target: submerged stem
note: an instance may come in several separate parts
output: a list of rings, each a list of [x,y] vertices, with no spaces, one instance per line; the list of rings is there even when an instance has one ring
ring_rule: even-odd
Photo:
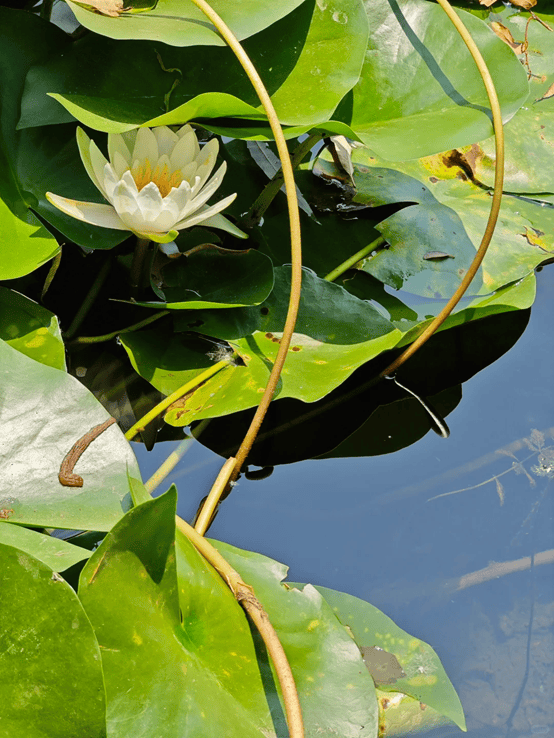
[[[97,297],[108,275],[111,266],[112,258],[110,254],[99,271],[91,287],[68,329],[65,333],[65,338],[70,339],[77,331],[86,317]]]
[[[368,245],[350,257],[323,278],[331,282],[335,280],[345,272],[357,264],[361,260],[369,255],[374,250],[385,242],[384,237],[380,236]]]
[[[148,239],[137,238],[137,242],[134,251],[130,275],[131,295],[136,298],[143,285],[144,279],[145,263],[148,251],[150,240]]]

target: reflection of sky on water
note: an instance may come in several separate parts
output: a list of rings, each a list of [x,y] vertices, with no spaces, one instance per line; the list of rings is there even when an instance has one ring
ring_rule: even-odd
[[[464,385],[462,402],[447,419],[452,433],[447,441],[430,432],[416,444],[389,456],[311,461],[277,468],[272,476],[262,481],[242,480],[223,506],[208,535],[244,548],[255,550],[291,565],[290,579],[324,585],[367,599],[393,617],[401,627],[433,644],[461,695],[473,737],[554,735],[554,564],[505,576],[455,594],[445,594],[444,582],[486,567],[492,561],[509,561],[554,548],[554,481],[531,470],[539,463],[537,455],[524,464],[528,474],[507,473],[500,478],[504,500],[502,505],[495,481],[472,490],[427,502],[429,497],[477,484],[511,467],[514,458],[501,455],[494,461],[466,471],[473,461],[530,435],[531,431],[554,428],[553,363],[554,268],[548,266],[538,276],[538,295],[527,331],[510,352]],[[196,443],[167,482],[175,481],[180,492],[179,513],[190,521],[221,465],[221,459]],[[169,453],[171,444],[162,444],[148,455],[135,446],[146,479]],[[526,667],[529,615],[532,600],[534,629],[527,674]],[[525,445],[514,454],[522,460],[531,453]],[[461,472],[441,481],[440,477],[460,467]],[[546,432],[545,446],[554,446],[554,439]],[[435,735],[451,735],[444,729]]]

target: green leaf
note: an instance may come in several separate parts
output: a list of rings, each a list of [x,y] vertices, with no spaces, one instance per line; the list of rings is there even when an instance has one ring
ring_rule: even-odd
[[[73,11],[80,24],[97,33],[116,39],[152,39],[175,46],[194,46],[198,45],[221,46],[225,44],[220,35],[202,12],[191,3],[185,5],[179,0],[153,0],[145,6],[135,0],[120,17],[110,17],[92,12],[69,0],[68,4]],[[229,0],[212,0],[211,6],[222,18],[240,40],[255,34],[289,13],[300,4],[303,0],[282,0],[277,4],[269,0],[244,0],[239,4]]]
[[[401,286],[414,293],[432,297],[450,295],[453,289],[461,253],[467,254],[468,243],[473,243],[473,256],[482,239],[490,211],[491,200],[489,192],[467,178],[459,152],[448,152],[419,160],[392,164],[379,159],[366,148],[353,150],[354,176],[357,190],[352,202],[369,206],[398,202],[427,202],[429,221],[416,212],[420,206],[407,206],[376,226],[392,244],[392,248],[382,251],[365,262],[364,269],[386,283],[397,288]],[[549,258],[554,249],[554,212],[539,203],[505,195],[502,201],[499,220],[476,282],[470,285],[467,295],[491,293],[527,275],[538,265]],[[330,156],[326,154],[318,160],[318,171],[330,178],[337,173],[336,167],[327,160]],[[425,260],[421,252],[439,250],[456,256],[438,262]],[[433,218],[439,225],[450,220],[455,226],[455,233],[436,227]],[[466,265],[462,263],[459,270],[462,275]],[[419,264],[420,272],[414,272]]]
[[[352,639],[338,622],[325,600],[312,585],[298,585],[283,583],[288,567],[259,554],[239,549],[218,541],[211,541],[224,557],[254,589],[278,634],[291,666],[299,694],[307,734],[331,738],[338,736],[346,738],[373,738],[377,732],[377,707],[373,682],[364,666],[359,653]]]
[[[5,522],[0,522],[0,543],[16,548],[32,556],[55,571],[60,572],[89,557],[90,551],[54,537],[33,531],[23,527]],[[0,513],[0,517],[9,518],[11,514],[10,510],[2,509]]]
[[[0,693],[3,704],[0,734],[6,738],[73,738],[77,736],[106,738],[104,686],[98,644],[88,619],[74,591],[55,571],[23,551],[1,543],[0,548],[0,583],[2,590],[0,617],[2,625],[2,646],[0,650],[0,667],[2,674]]]
[[[423,0],[366,0],[365,5],[371,30],[369,44],[359,82],[335,114],[336,119],[348,124],[357,137],[383,158],[395,161],[420,157],[472,143],[491,135],[490,106],[480,75],[463,41],[442,9],[434,3]],[[509,120],[524,103],[528,95],[527,75],[511,50],[480,20],[461,10],[460,16],[478,46],[493,77],[505,121]]]
[[[436,653],[428,644],[410,635],[399,627],[387,616],[372,605],[353,596],[323,587],[318,586],[317,590],[321,593],[333,610],[342,624],[348,628],[359,647],[370,648],[380,648],[396,657],[405,676],[392,679],[389,684],[380,682],[378,676],[374,677],[382,691],[403,692],[430,706],[457,724],[462,730],[466,730],[463,710],[458,696],[446,674]]]
[[[257,95],[244,71],[230,50],[210,47],[186,49],[162,47],[156,42],[114,42],[101,37],[91,35],[77,41],[64,54],[55,54],[30,71],[27,82],[27,93],[22,103],[21,127],[68,121],[67,111],[86,125],[108,132],[121,132],[143,125],[172,125],[194,120],[224,118],[261,120],[265,129],[269,129]],[[268,90],[281,122],[309,127],[329,119],[342,98],[358,80],[368,36],[367,19],[360,0],[343,0],[341,12],[314,0],[306,0],[298,9],[245,43],[245,48]],[[333,16],[345,14],[350,18],[347,23],[337,22]],[[121,87],[121,69],[125,69],[126,85]],[[95,16],[101,22],[114,20]],[[137,17],[123,19],[123,25]],[[100,67],[96,64],[99,57],[104,61]]]
[[[5,173],[0,184],[0,279],[11,279],[28,274],[53,257],[58,251],[58,244],[35,216],[33,210],[73,242],[94,248],[110,248],[128,237],[128,233],[89,226],[63,214],[46,200],[45,193],[51,191],[81,200],[103,202],[102,197],[88,177],[81,162],[76,145],[74,125],[38,128],[31,131],[16,131],[25,79],[28,69],[39,60],[53,53],[63,54],[71,40],[54,25],[30,13],[0,7],[0,165]]]
[[[22,353],[39,362],[60,370],[66,370],[65,357],[65,349],[61,335],[58,320],[54,314],[26,297],[16,292],[0,286],[0,339],[4,341]]]
[[[84,477],[83,489],[63,486],[58,479],[60,464],[75,442],[94,426],[106,420],[106,412],[90,392],[76,379],[63,372],[32,360],[0,340],[0,355],[2,398],[0,415],[0,507],[13,510],[9,521],[34,526],[104,531],[110,529],[130,505],[127,466],[134,477],[140,478],[136,461],[127,441],[116,427],[110,428],[95,440],[79,460],[76,471]]]
[[[554,33],[536,19],[542,19],[550,28],[554,27],[554,14],[536,13],[526,13],[512,7],[507,7],[489,16],[489,21],[503,24],[510,32],[516,42],[528,41],[527,55],[522,54],[518,57],[523,64],[528,60],[531,76],[529,80],[530,92],[525,104],[505,127],[505,170],[504,189],[509,192],[526,194],[554,192],[554,172],[550,162],[554,140],[554,99],[544,95],[552,95],[550,88],[553,82],[550,60],[554,52]],[[493,137],[474,145],[463,152],[468,166],[476,180],[489,188],[494,185],[494,167],[496,156],[494,142]]]
[[[309,403],[318,400],[344,381],[355,369],[383,351],[393,347],[401,335],[375,307],[351,295],[342,288],[319,278],[309,271],[304,271],[300,311],[289,353],[276,393],[275,398],[295,397]],[[179,330],[194,331],[228,341],[241,360],[240,364],[231,363],[189,396],[166,418],[171,424],[186,425],[194,418],[215,417],[257,405],[276,355],[285,320],[290,290],[290,268],[281,267],[275,270],[275,288],[266,301],[259,307],[189,313],[175,318]],[[189,381],[211,363],[207,358],[186,348],[179,334],[163,335],[156,331],[144,331],[139,334],[127,334],[121,339],[138,373],[167,395]]]
[[[163,282],[161,289],[166,298],[166,302],[149,301],[137,303],[146,307],[158,308],[181,309],[228,308],[260,304],[266,299],[273,289],[274,280],[272,262],[268,257],[254,249],[234,251],[206,243],[200,250],[171,261],[162,270]]]
[[[179,579],[176,572],[175,535],[176,491],[174,487],[167,494],[132,509],[114,528],[88,562],[81,575],[79,594],[100,643],[107,696],[108,733],[114,738],[158,734],[162,723],[164,735],[182,735],[184,730],[188,738],[223,735],[232,738],[260,738],[271,734],[272,724],[258,669],[250,631],[244,614],[225,584],[185,539],[179,538]]]

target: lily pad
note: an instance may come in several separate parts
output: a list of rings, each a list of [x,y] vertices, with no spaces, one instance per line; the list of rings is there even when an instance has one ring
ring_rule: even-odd
[[[105,697],[99,647],[91,625],[74,591],[56,572],[27,553],[1,542],[0,547],[0,582],[3,592],[0,608],[4,644],[0,650],[0,666],[3,677],[0,683],[0,695],[2,699],[2,734],[11,738],[73,738],[77,735],[93,738],[106,738]]]
[[[398,661],[404,676],[399,675],[388,683],[376,680],[381,690],[399,692],[409,695],[430,706],[450,719],[463,730],[466,730],[464,714],[459,698],[434,650],[426,643],[410,635],[399,627],[387,616],[371,604],[350,595],[323,587],[317,587],[342,624],[349,629],[359,648],[379,648],[394,655]]]
[[[0,508],[10,511],[7,517],[10,521],[33,526],[103,531],[109,530],[130,506],[127,468],[136,479],[141,477],[132,451],[117,427],[111,427],[95,440],[79,460],[76,470],[84,477],[83,489],[62,486],[57,478],[60,464],[75,442],[93,427],[106,419],[107,413],[89,391],[74,378],[64,372],[36,362],[0,340],[0,359],[3,399],[0,411]]]
[[[408,291],[430,297],[450,295],[459,248],[466,255],[469,243],[473,243],[473,256],[481,241],[490,210],[490,194],[467,177],[459,152],[447,152],[415,161],[392,164],[377,158],[369,149],[354,149],[352,157],[356,187],[352,202],[362,205],[374,206],[386,202],[429,202],[429,194],[433,199],[430,218],[449,218],[457,224],[455,233],[449,233],[446,228],[429,238],[429,222],[421,220],[419,225],[413,213],[415,206],[405,207],[376,226],[392,242],[392,247],[367,260],[362,268],[393,287],[404,286]],[[554,252],[554,211],[537,203],[505,195],[503,199],[498,224],[481,268],[481,275],[469,286],[468,295],[491,293],[527,275]],[[421,242],[428,244],[425,248],[446,250],[457,257],[437,262],[418,258]],[[316,171],[332,178],[340,174],[326,153],[318,159]],[[419,274],[414,271],[417,266],[421,267]],[[406,249],[401,235],[406,239]]]
[[[199,45],[222,46],[226,43],[202,11],[192,4],[183,5],[182,0],[152,0],[148,3],[133,0],[118,17],[110,17],[85,9],[86,3],[78,4],[68,0],[68,4],[73,11],[80,24],[96,33],[116,39],[154,39],[163,43],[178,46],[195,46]],[[277,4],[269,0],[244,0],[239,5],[231,0],[212,0],[211,6],[221,17],[239,39],[244,39],[260,31],[289,13],[300,4],[303,0],[283,0]]]
[[[0,523],[0,544],[11,546],[31,556],[57,572],[61,572],[77,563],[86,559],[90,556],[90,551],[55,537],[44,534],[4,521]],[[0,517],[3,515],[10,516],[10,510],[0,510]]]
[[[30,273],[53,257],[59,250],[56,240],[33,213],[37,213],[75,243],[96,248],[110,248],[129,236],[126,232],[117,232],[86,225],[63,214],[47,202],[45,196],[46,191],[60,192],[60,188],[66,188],[70,197],[100,202],[101,197],[82,166],[75,141],[75,126],[37,128],[31,131],[16,131],[25,79],[28,69],[39,60],[53,53],[62,53],[70,42],[65,34],[52,24],[30,13],[2,7],[0,13],[0,116],[2,131],[2,143],[0,147],[0,163],[5,174],[0,185],[0,279],[12,279]]]
[[[284,582],[288,568],[278,562],[256,553],[238,549],[222,542],[211,541],[225,558],[254,589],[278,634],[290,661],[298,690],[308,734],[325,738],[334,738],[338,735],[345,738],[374,737],[377,731],[377,707],[373,683],[361,660],[361,656],[352,639],[336,619],[331,608],[313,585],[295,585]]]
[[[395,161],[425,156],[482,140],[491,134],[490,105],[482,80],[466,46],[445,13],[437,4],[423,0],[373,0],[365,3],[370,25],[370,39],[360,80],[336,112],[334,119],[349,124],[355,136],[383,158]],[[457,11],[480,50],[492,75],[502,109],[504,122],[509,120],[524,103],[529,90],[525,71],[511,50],[479,19],[463,11]]]
[[[76,41],[65,54],[53,54],[29,73],[20,126],[25,127],[65,121],[75,117],[88,126],[108,132],[121,132],[142,125],[180,125],[186,121],[229,117],[267,121],[255,91],[233,53],[227,48],[220,49],[212,47],[184,49],[161,47],[157,41],[131,42],[111,41],[97,35]],[[334,21],[335,10],[313,0],[307,0],[293,13],[247,41],[244,46],[268,89],[282,124],[310,126],[328,119],[342,98],[358,81],[369,30],[361,0],[344,0],[343,4],[350,20],[347,24]],[[130,82],[121,89],[121,68]],[[100,69],[96,61],[99,57],[104,61]]]
[[[166,302],[149,301],[137,303],[146,307],[180,310],[185,309],[228,308],[259,304],[265,300],[272,291],[274,280],[271,260],[263,254],[253,249],[234,251],[205,243],[192,253],[173,260],[163,269],[163,286],[157,290],[165,295]]]
[[[0,286],[0,338],[17,350],[35,360],[57,369],[66,370],[65,350],[57,317],[52,313],[28,298],[14,291]]]
[[[356,368],[397,343],[401,335],[374,306],[351,295],[342,288],[319,278],[309,271],[304,271],[300,312],[286,363],[276,393],[276,398],[293,397],[309,402],[318,400],[344,381]],[[275,289],[260,307],[230,309],[225,311],[200,311],[176,317],[177,328],[184,331],[197,331],[227,342],[240,358],[240,362],[231,362],[224,370],[228,376],[222,386],[220,372],[187,397],[179,409],[178,416],[167,415],[167,421],[179,425],[187,425],[193,418],[216,417],[257,405],[268,379],[282,333],[290,293],[290,268],[282,267],[275,270]],[[123,344],[140,374],[167,396],[191,379],[191,356],[178,333],[168,338],[152,331],[140,334],[126,334]]]
[[[185,539],[179,539],[179,579],[176,570],[175,527],[176,490],[174,486],[167,494],[133,508],[114,528],[88,562],[80,576],[79,595],[99,641],[106,687],[108,732],[113,738],[155,733],[163,722],[165,733],[176,735],[184,731],[191,738],[222,735],[232,738],[261,738],[270,734],[272,723],[258,668],[250,631],[244,614],[227,587]]]

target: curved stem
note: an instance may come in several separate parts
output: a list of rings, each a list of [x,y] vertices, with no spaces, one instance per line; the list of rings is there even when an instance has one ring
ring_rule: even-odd
[[[75,339],[70,343],[74,344],[91,344],[109,341],[121,334],[134,331],[144,327],[169,314],[170,310],[164,310],[156,313],[143,320],[123,329],[99,336],[82,336]]]
[[[221,469],[202,507],[194,528],[199,534],[203,536],[208,528],[213,518],[219,503],[221,496],[227,485],[236,461],[234,457],[229,457]]]
[[[494,189],[490,212],[483,237],[476,255],[460,285],[446,305],[431,323],[407,349],[379,374],[379,378],[393,373],[425,343],[437,330],[450,314],[465,293],[481,264],[491,241],[498,217],[502,196],[504,173],[504,142],[503,125],[501,111],[494,83],[486,64],[477,46],[461,20],[453,9],[448,0],[437,0],[463,39],[477,66],[484,83],[491,107],[495,137],[495,143],[496,155]]]
[[[229,478],[229,484],[235,481],[256,437],[273,396],[288,352],[296,321],[300,302],[302,275],[302,262],[300,220],[293,170],[287,146],[279,120],[268,93],[252,62],[230,29],[205,0],[191,0],[214,25],[234,53],[253,85],[265,111],[274,137],[281,162],[286,193],[290,225],[292,270],[291,277],[291,289],[286,320],[278,352],[265,390],[250,426],[236,455],[236,462]],[[304,729],[299,699],[293,676],[285,654],[272,626],[258,602],[255,607],[250,601],[250,595],[247,589],[244,597],[235,592],[237,598],[248,611],[258,610],[252,616],[272,658],[282,690],[290,738],[304,738]],[[203,538],[194,532],[204,542]]]
[[[323,278],[331,282],[335,280],[349,269],[353,267],[361,260],[370,254],[374,250],[385,242],[385,237],[380,236],[368,245],[350,257]]]
[[[218,362],[165,398],[147,413],[128,430],[125,434],[125,438],[130,441],[139,433],[155,418],[177,400],[189,392],[195,389],[225,367],[228,366],[228,360]]]
[[[241,228],[248,230],[258,224],[260,220],[280,190],[283,184],[283,170],[281,168],[266,185],[258,197],[251,206],[245,215],[237,224]],[[311,150],[315,144],[323,138],[325,134],[317,133],[309,136],[297,146],[291,158],[291,165],[294,170]]]

